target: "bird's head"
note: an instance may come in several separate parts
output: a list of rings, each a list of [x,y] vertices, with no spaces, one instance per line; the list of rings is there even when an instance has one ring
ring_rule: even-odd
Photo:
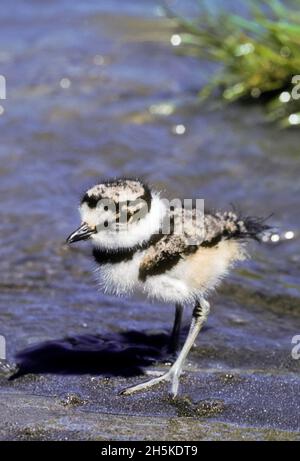
[[[157,194],[151,192],[149,188],[139,180],[123,179],[118,179],[109,181],[96,185],[88,190],[83,197],[79,208],[81,219],[81,226],[67,238],[67,243],[72,243],[77,241],[91,239],[94,245],[99,247],[116,249],[130,247],[141,243],[146,240],[150,235],[158,230],[164,210],[159,198]]]

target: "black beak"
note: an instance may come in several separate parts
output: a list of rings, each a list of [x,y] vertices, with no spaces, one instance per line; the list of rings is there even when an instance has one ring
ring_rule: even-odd
[[[96,228],[93,229],[86,224],[84,223],[74,232],[67,238],[66,243],[70,244],[76,242],[76,241],[85,240],[89,239],[92,234],[96,233]]]

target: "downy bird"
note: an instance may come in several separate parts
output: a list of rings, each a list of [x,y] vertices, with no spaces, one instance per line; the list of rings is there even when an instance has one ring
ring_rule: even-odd
[[[175,350],[178,343],[183,306],[189,304],[193,306],[190,328],[182,349],[168,371],[147,381],[122,391],[124,395],[147,389],[164,381],[171,382],[171,392],[173,396],[177,395],[180,377],[185,360],[201,328],[209,315],[210,307],[207,296],[220,282],[234,264],[246,258],[245,242],[249,239],[259,240],[270,229],[261,219],[239,216],[233,211],[225,212],[205,213],[194,208],[184,210],[183,206],[169,206],[159,193],[151,189],[142,180],[121,178],[103,182],[89,189],[82,198],[80,208],[81,226],[67,238],[67,242],[71,243],[83,240],[90,240],[93,245],[93,255],[99,267],[98,273],[101,285],[105,292],[117,295],[129,295],[136,291],[162,302],[175,304],[175,318],[170,343]]]

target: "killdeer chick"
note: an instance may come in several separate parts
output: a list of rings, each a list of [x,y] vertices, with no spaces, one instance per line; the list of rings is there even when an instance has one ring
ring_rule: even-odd
[[[68,243],[90,239],[93,245],[93,255],[99,266],[99,277],[104,291],[118,295],[128,295],[135,291],[141,291],[147,296],[164,302],[176,304],[176,312],[171,341],[172,347],[175,348],[178,340],[183,305],[192,304],[193,310],[190,328],[185,342],[176,360],[167,372],[146,382],[124,390],[122,394],[128,394],[147,389],[163,381],[171,381],[171,393],[176,396],[179,384],[179,379],[186,358],[197,336],[209,313],[210,305],[206,298],[210,291],[215,288],[234,263],[245,258],[245,240],[250,239],[259,240],[261,236],[268,228],[261,220],[249,217],[243,218],[233,212],[215,213],[200,213],[191,208],[186,214],[181,206],[170,208],[157,192],[151,190],[140,180],[118,179],[101,183],[89,189],[83,197],[80,206],[81,226],[67,238]],[[185,220],[189,222],[178,231],[176,224]]]

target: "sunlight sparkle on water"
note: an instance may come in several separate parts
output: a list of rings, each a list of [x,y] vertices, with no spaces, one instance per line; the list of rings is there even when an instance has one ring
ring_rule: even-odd
[[[175,125],[172,129],[173,133],[179,135],[183,135],[185,133],[186,129],[186,127],[182,124],[177,124],[179,125]]]
[[[60,81],[60,84],[61,88],[66,89],[70,87],[71,86],[71,82],[70,79],[66,78],[62,78]]]
[[[293,239],[295,235],[293,231],[286,231],[284,235],[287,240]]]
[[[173,46],[179,46],[182,42],[181,36],[178,34],[173,34],[171,37],[170,41]]]
[[[278,242],[280,240],[280,236],[277,234],[273,234],[271,237],[271,241],[274,242]]]
[[[166,116],[172,114],[174,111],[174,105],[169,103],[163,103],[159,104],[155,104],[151,105],[149,109],[150,113],[158,115],[164,115]]]
[[[285,91],[280,94],[279,99],[281,102],[285,103],[290,101],[291,97],[290,93],[286,91]]]
[[[289,123],[292,125],[296,125],[300,123],[300,115],[298,114],[291,114],[288,119]]]

